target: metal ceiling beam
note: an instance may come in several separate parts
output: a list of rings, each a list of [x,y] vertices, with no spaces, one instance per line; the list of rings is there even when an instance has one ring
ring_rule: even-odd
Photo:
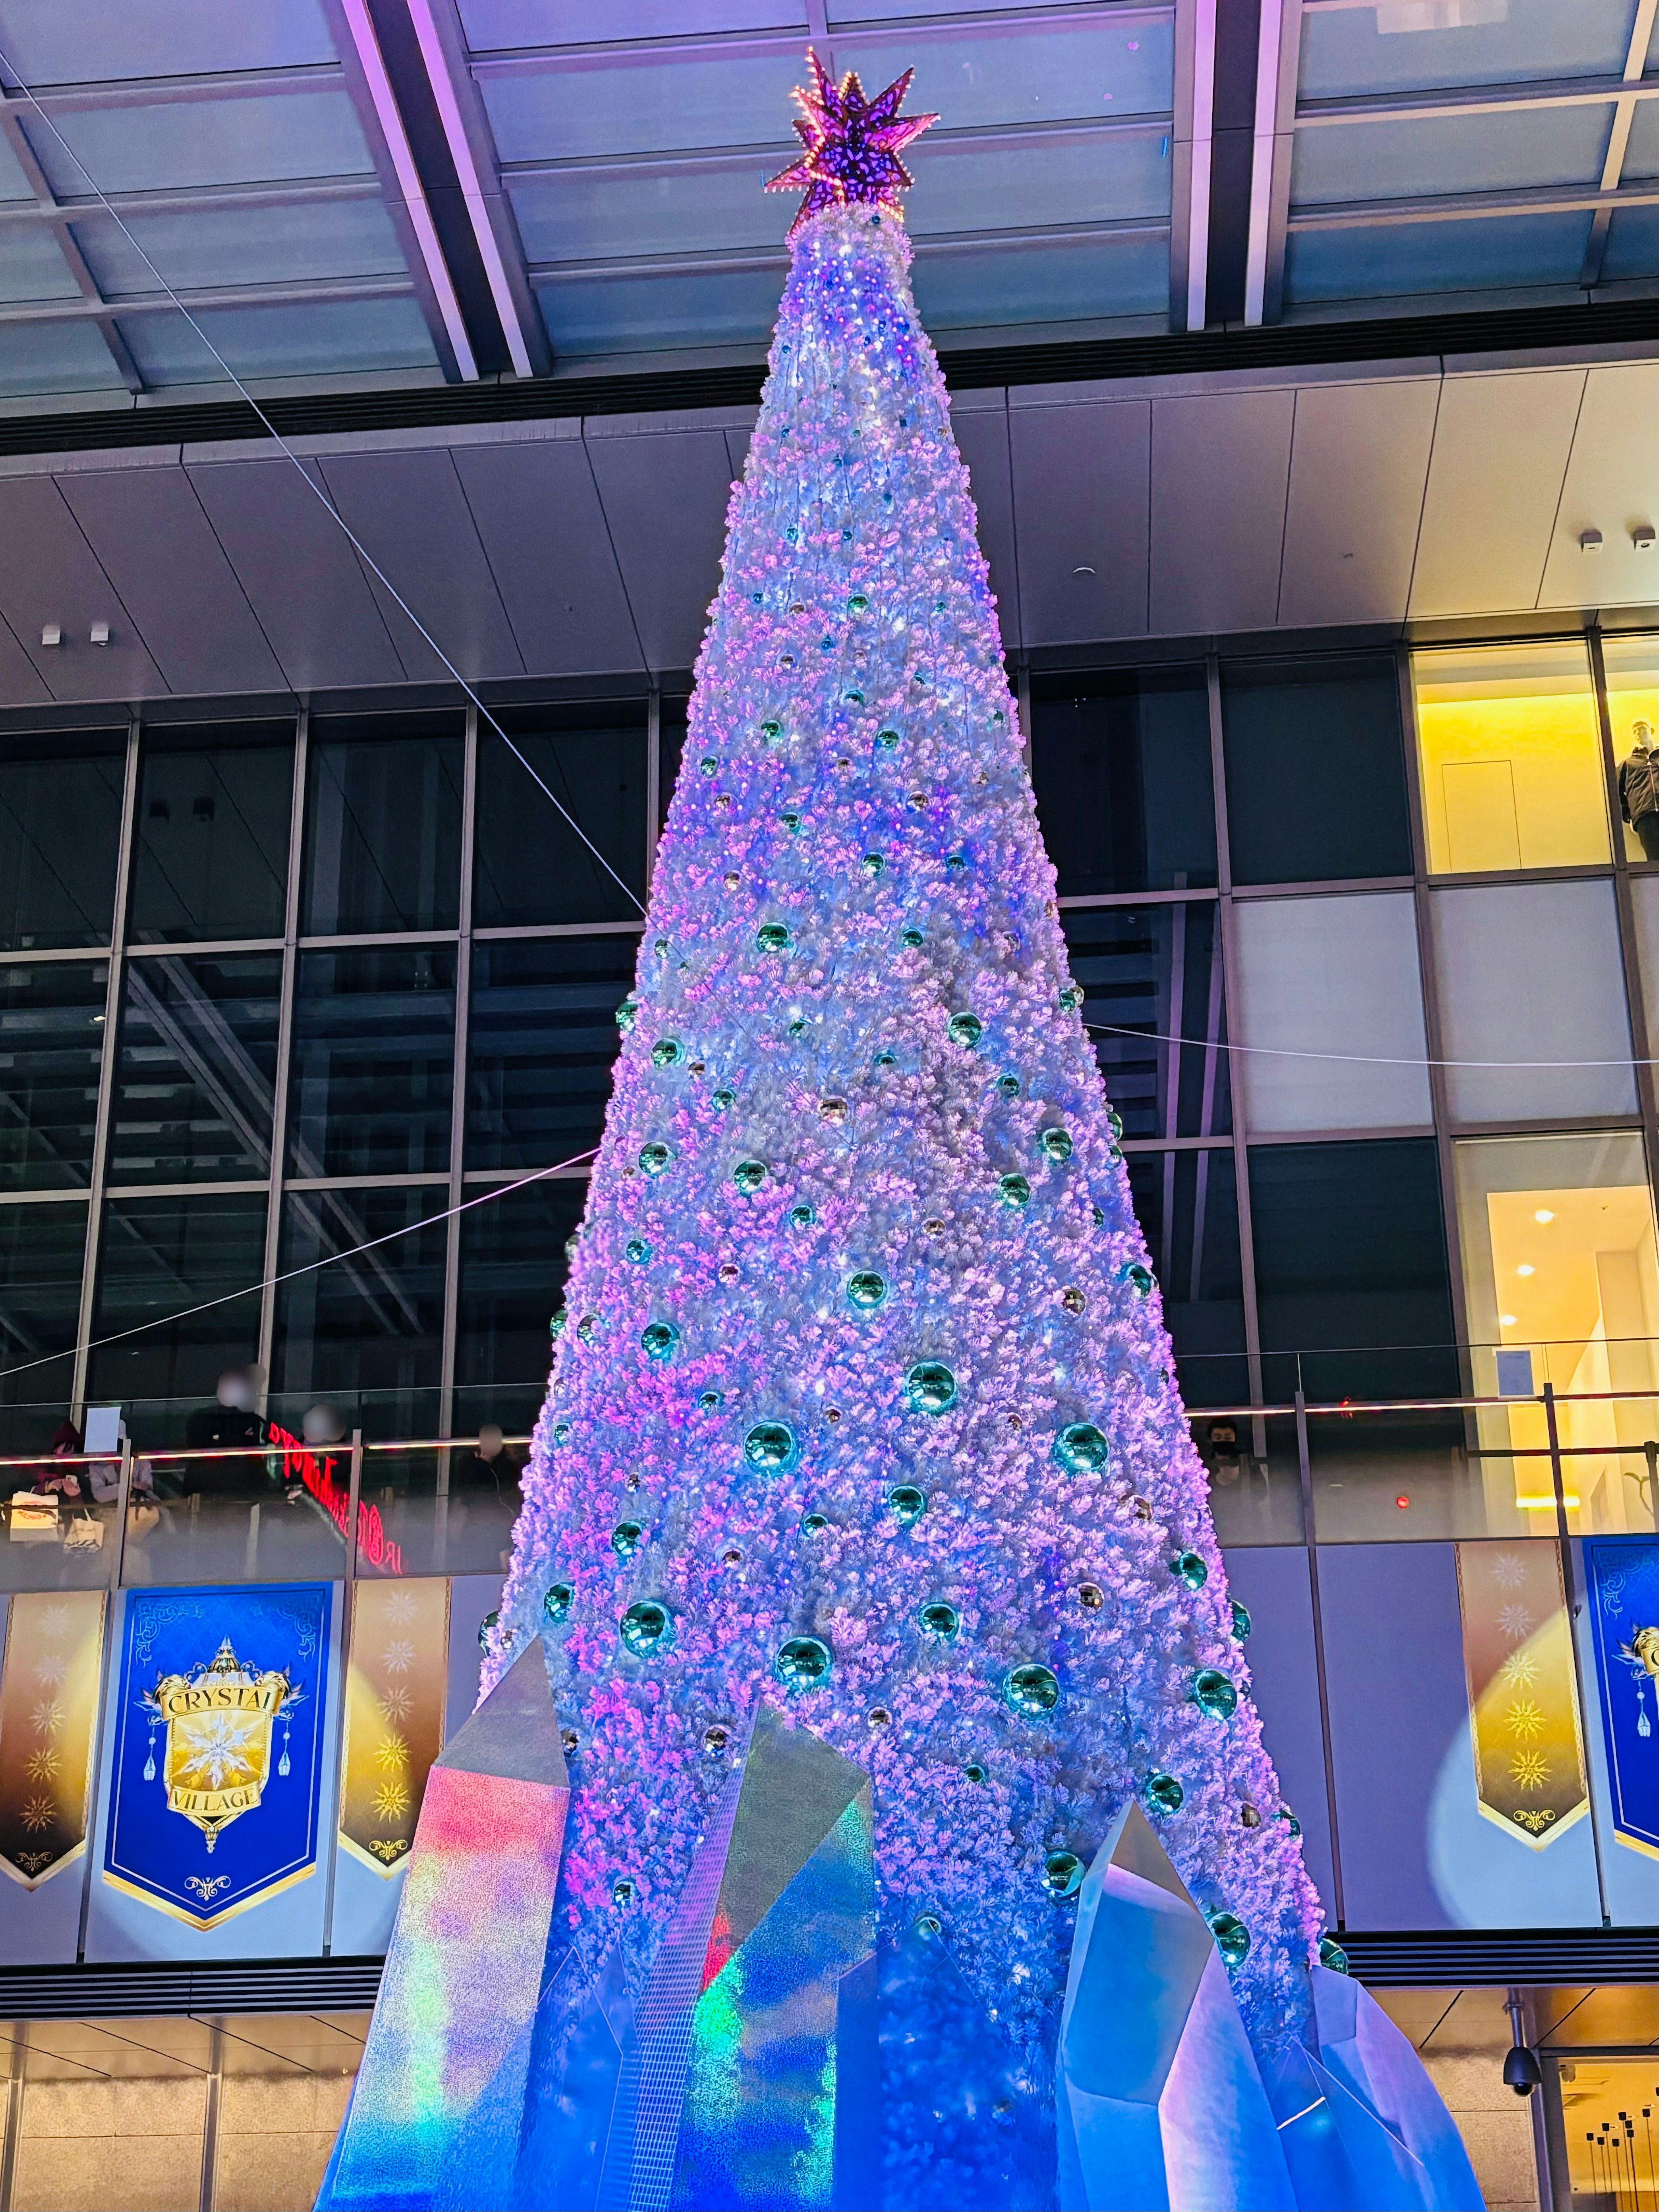
[[[1617,100],[1600,183],[1604,193],[1614,191],[1620,185],[1637,102],[1627,92]],[[1623,82],[1628,86],[1642,80],[1659,4],[1659,0],[1638,0],[1623,71]],[[1600,282],[1612,218],[1612,210],[1598,207],[1591,228],[1579,279],[1581,286],[1589,289]]]
[[[1632,83],[1622,76],[1570,78],[1489,86],[1442,88],[1395,94],[1382,100],[1369,95],[1314,100],[1298,104],[1295,118],[1297,129],[1306,129],[1438,117],[1480,116],[1602,105],[1624,97],[1631,101],[1659,97],[1659,76]]]
[[[1506,215],[1540,215],[1597,210],[1609,216],[1616,206],[1659,204],[1659,179],[1603,192],[1594,185],[1509,189],[1498,191],[1402,200],[1348,202],[1300,210],[1289,217],[1288,228],[1293,234],[1340,229],[1392,228],[1411,223],[1466,221]]]
[[[0,228],[62,220],[79,222],[112,210],[118,216],[217,211],[228,208],[262,209],[355,200],[380,200],[380,190],[377,179],[369,176],[315,179],[272,185],[159,190],[103,195],[63,196],[49,205],[40,202],[0,202]]]
[[[276,70],[228,72],[216,75],[134,79],[45,88],[31,87],[33,100],[49,112],[187,104],[205,100],[264,96],[339,84],[343,72],[337,63],[301,64]]]
[[[1177,0],[1175,21],[1169,325],[1176,331],[1202,330],[1206,321],[1216,36],[1216,0]]]
[[[1302,0],[1260,0],[1256,97],[1245,280],[1244,322],[1248,327],[1279,320],[1282,309],[1286,229],[1300,59]]]
[[[414,289],[405,275],[249,286],[179,289],[173,296],[161,292],[112,302],[100,297],[0,305],[0,325],[99,320],[118,313],[123,317],[176,312],[175,301],[193,311],[285,304],[309,304],[349,298],[409,297]]]
[[[145,391],[143,379],[95,281],[71,228],[68,214],[59,204],[22,125],[20,110],[28,104],[0,84],[0,133],[8,143],[34,198],[36,216],[47,222],[68,270],[81,295],[82,313],[94,320],[122,384],[135,395]]]

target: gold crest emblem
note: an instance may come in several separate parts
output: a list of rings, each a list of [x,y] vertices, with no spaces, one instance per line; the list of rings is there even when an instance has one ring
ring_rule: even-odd
[[[143,1773],[146,1781],[155,1780],[155,1738],[158,1729],[165,1729],[162,1774],[169,1808],[201,1829],[210,1854],[222,1829],[243,1814],[258,1808],[270,1774],[274,1731],[280,1719],[284,1739],[276,1772],[287,1774],[289,1715],[299,1695],[285,1672],[270,1670],[256,1675],[240,1662],[227,1638],[210,1662],[189,1676],[176,1674],[161,1678],[143,1700],[150,1715],[150,1747]]]

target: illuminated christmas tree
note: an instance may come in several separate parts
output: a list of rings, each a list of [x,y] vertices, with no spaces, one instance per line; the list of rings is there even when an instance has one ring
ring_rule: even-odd
[[[691,702],[684,762],[662,841],[605,1133],[577,1239],[486,1687],[540,1638],[569,1761],[571,1794],[533,2077],[568,2122],[598,1990],[640,1996],[684,1918],[694,1863],[730,1810],[747,1747],[810,1736],[868,1778],[879,2003],[882,2202],[1051,2203],[1057,2040],[1083,1875],[1130,1802],[1140,1807],[1210,1925],[1257,2051],[1265,2059],[1305,2032],[1318,1909],[1248,1693],[1245,1612],[1231,1599],[1111,1113],[1079,1010],[944,382],[911,298],[898,150],[933,118],[900,115],[908,76],[872,100],[814,65],[799,162],[775,182],[805,189],[766,385]],[[726,1959],[712,1890],[703,1984]]]

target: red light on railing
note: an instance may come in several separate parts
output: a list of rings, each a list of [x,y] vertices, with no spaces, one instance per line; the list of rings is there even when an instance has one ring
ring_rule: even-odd
[[[1411,1502],[1408,1495],[1402,1493],[1396,1496],[1395,1502],[1396,1508],[1403,1510],[1409,1508]]]

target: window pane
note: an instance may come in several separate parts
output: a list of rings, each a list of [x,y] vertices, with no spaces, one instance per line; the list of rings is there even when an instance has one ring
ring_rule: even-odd
[[[1413,663],[1428,864],[1431,873],[1462,873],[1589,864],[1609,860],[1605,776],[1586,649],[1581,642],[1419,653]]]
[[[447,1224],[441,1219],[356,1257],[317,1268],[313,1263],[441,1214],[448,1203],[444,1185],[291,1194],[285,1201],[280,1271],[311,1267],[277,1290],[272,1411],[293,1433],[301,1434],[304,1413],[313,1403],[326,1402],[374,1437],[433,1437],[438,1413]]]
[[[1073,977],[1085,992],[1083,1018],[1091,1030],[1109,1097],[1130,1139],[1224,1133],[1231,1125],[1220,959],[1216,944],[1217,906],[1211,901],[1129,908],[1069,908],[1061,914]],[[1184,1048],[1165,1041],[1176,1037],[1196,1041]]]
[[[1391,660],[1381,658],[1307,665],[1231,664],[1223,671],[1223,723],[1232,874],[1235,883],[1256,884],[1410,875],[1413,866],[1395,670]]]
[[[1262,1133],[1432,1125],[1413,897],[1404,891],[1324,897],[1239,901],[1233,908],[1243,1051],[1237,1056],[1249,1130]]]
[[[392,948],[303,954],[300,959],[292,1048],[289,1173],[295,1176],[443,1171],[448,1166],[453,1094],[455,957],[453,946]]]
[[[1127,1168],[1133,1204],[1163,1291],[1164,1322],[1173,1342],[1183,1399],[1189,1407],[1242,1403],[1249,1395],[1234,1160],[1230,1150],[1131,1154]]]
[[[107,963],[53,963],[33,966],[0,965],[0,1188],[87,1188],[90,1180],[108,975]]]
[[[1431,1139],[1255,1147],[1249,1155],[1251,1220],[1264,1376],[1269,1398],[1289,1398],[1297,1383],[1297,1361],[1270,1355],[1300,1353],[1303,1386],[1310,1398],[1455,1395],[1459,1382],[1437,1154]]]
[[[46,1449],[67,1410],[72,1382],[73,1348],[76,1341],[87,1218],[85,1201],[0,1206],[0,1364],[11,1371],[0,1377],[0,1401],[15,1410],[0,1418],[0,1450],[18,1453]]]
[[[463,768],[460,718],[444,715],[356,720],[314,725],[308,753],[305,883],[301,927],[306,934],[325,935],[454,927],[458,923]]]
[[[1561,1443],[1578,1448],[1564,1462],[1565,1486],[1583,1532],[1652,1528],[1651,1506],[1641,1496],[1647,1469],[1641,1445],[1656,1432],[1655,1339],[1659,1334],[1659,1296],[1652,1199],[1640,1137],[1632,1133],[1462,1142],[1454,1150],[1462,1255],[1477,1394],[1533,1400],[1547,1380],[1565,1396],[1558,1413]],[[1502,1455],[1547,1445],[1544,1409],[1537,1402],[1480,1410],[1481,1444],[1494,1457],[1486,1469],[1490,1503],[1535,1516],[1537,1534],[1552,1533],[1555,1504],[1549,1460]],[[1604,1394],[1627,1391],[1642,1395],[1618,1401]]]
[[[587,1182],[559,1179],[534,1185],[471,1209],[461,1219],[459,1316],[456,1358],[455,1428],[459,1434],[492,1419],[511,1433],[525,1433],[539,1413],[550,1364],[550,1321],[561,1304],[568,1263],[564,1246],[580,1220],[587,1199]]]
[[[465,1164],[471,1169],[509,1169],[551,1165],[599,1143],[619,1038],[615,1015],[634,978],[639,939],[629,933],[475,945],[473,951]]]
[[[50,757],[32,760],[20,749],[0,759],[0,949],[21,950],[103,945],[110,942],[125,769],[125,739],[110,734],[52,740]]]
[[[687,735],[689,700],[685,698],[661,698],[659,709],[659,831],[665,823],[681,769]]]
[[[1032,775],[1045,842],[1056,867],[1060,896],[1214,885],[1217,877],[1207,695],[1202,671],[1182,669],[1041,678],[1032,686]]]
[[[1642,995],[1647,1033],[1646,1053],[1651,1056],[1659,1051],[1659,876],[1638,875],[1630,879]]]
[[[1443,888],[1431,892],[1432,928],[1451,1114],[1465,1123],[1565,1117],[1579,1114],[1635,1114],[1637,1101],[1613,887],[1610,881],[1582,881]],[[1565,1062],[1554,1067],[1501,1065],[1516,1062]]]
[[[497,713],[504,730],[623,884],[617,883],[495,731],[481,727],[479,738],[477,848],[473,922],[475,927],[592,922],[635,918],[643,900],[646,822],[646,718],[642,702],[611,708]]]
[[[166,736],[146,734],[141,769],[134,853],[131,932],[136,943],[283,936],[293,773],[293,726],[284,723],[233,726],[203,744],[200,731],[185,744]]]
[[[264,1262],[266,1200],[254,1193],[126,1199],[107,1203],[103,1219],[94,1339],[158,1322],[125,1340],[99,1346],[91,1354],[90,1401],[125,1404],[135,1439],[157,1446],[180,1441],[191,1403],[212,1403],[219,1375],[228,1366],[250,1364],[257,1351]]]
[[[1603,641],[1608,714],[1614,753],[1620,773],[1620,793],[1626,855],[1632,861],[1659,861],[1659,758],[1649,764],[1650,752],[1659,750],[1659,636],[1646,635],[1630,637],[1609,636]]]
[[[282,955],[162,957],[127,961],[107,1176],[112,1184],[192,1180],[233,1181],[265,1176],[269,1169],[283,966]]]

